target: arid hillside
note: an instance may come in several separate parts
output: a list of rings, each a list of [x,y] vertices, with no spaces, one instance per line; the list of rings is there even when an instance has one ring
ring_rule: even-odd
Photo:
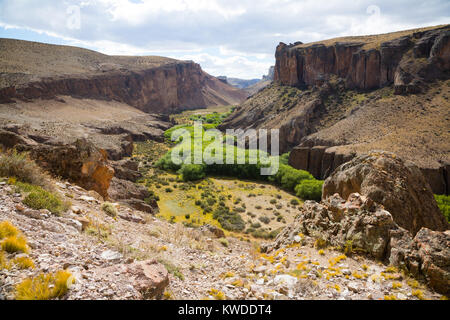
[[[236,104],[245,99],[245,93],[222,82],[202,71],[199,65],[191,61],[182,61],[161,57],[152,57],[110,56],[84,49],[66,46],[58,46],[32,42],[7,39],[0,39],[0,103],[10,103],[16,100],[52,99],[60,95],[93,99],[114,100],[128,104],[145,112],[169,113],[180,110],[227,104]]]
[[[241,105],[224,123],[221,128],[280,128],[280,148],[282,152],[292,151],[290,162],[295,168],[309,170],[315,177],[325,179],[340,165],[350,160],[357,154],[376,149],[390,151],[417,164],[427,176],[435,193],[449,193],[449,180],[450,148],[449,144],[450,112],[450,75],[450,26],[415,30],[377,36],[327,40],[322,43],[285,45],[280,43],[276,54],[275,83],[256,94]],[[359,67],[363,61],[364,69]]]

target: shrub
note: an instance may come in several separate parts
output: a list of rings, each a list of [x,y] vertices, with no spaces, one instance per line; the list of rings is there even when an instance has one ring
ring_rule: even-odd
[[[224,247],[228,247],[229,246],[229,242],[228,240],[224,238],[220,238],[219,240],[219,244],[220,242]]]
[[[312,175],[306,171],[300,170],[295,169],[290,166],[281,164],[278,173],[273,176],[269,177],[269,181],[275,182],[279,185],[284,189],[288,191],[294,191],[295,187],[299,184],[304,180],[310,180],[314,179]]]
[[[269,220],[271,219],[265,216],[260,216],[258,219],[265,224],[269,224],[271,220]]]
[[[62,297],[68,292],[70,285],[74,283],[75,281],[71,274],[66,271],[59,271],[55,274],[45,274],[43,273],[34,278],[28,278],[24,280],[16,286],[16,300],[48,300]]]
[[[30,258],[24,257],[13,258],[12,262],[16,265],[21,269],[34,269],[35,267],[34,263]]]
[[[190,164],[186,164],[188,165],[183,165],[179,171],[179,172],[182,176],[183,181],[197,181],[203,179],[206,175],[205,171],[205,167],[204,165]]]
[[[5,238],[10,237],[17,236],[19,233],[18,229],[14,226],[8,221],[4,221],[0,223],[0,240]]]
[[[62,201],[60,197],[39,187],[35,187],[29,194],[25,196],[23,203],[33,209],[39,210],[44,209],[48,210],[54,214],[59,214],[67,210],[69,206],[69,204]]]
[[[6,257],[4,252],[0,250],[0,271],[4,269],[9,270],[11,268],[11,264],[8,261]]]
[[[299,205],[299,201],[296,199],[292,199],[290,202],[291,205],[295,206]]]
[[[4,153],[0,154],[0,176],[5,177],[14,177],[23,182],[28,183],[39,186],[43,188],[48,190],[52,190],[53,188],[48,175],[33,161],[29,158],[28,154],[24,153],[19,153],[14,150]]]
[[[439,207],[443,215],[444,215],[448,222],[450,222],[450,196],[440,195],[435,195],[435,198]]]
[[[101,209],[108,215],[114,218],[117,217],[118,213],[117,209],[116,208],[112,203],[106,202],[102,204]]]
[[[315,180],[303,180],[295,189],[295,193],[296,191],[297,196],[304,200],[311,200],[320,201],[322,196],[322,191],[323,181]]]
[[[213,218],[219,221],[219,222],[224,229],[230,231],[237,231],[237,232],[241,231],[245,229],[245,223],[244,221],[239,214],[235,212],[231,212],[228,207],[223,206],[219,206],[213,213]]]
[[[29,249],[25,238],[21,236],[12,236],[5,239],[1,242],[1,248],[6,252],[11,253],[15,253],[19,252],[24,253],[28,253]]]

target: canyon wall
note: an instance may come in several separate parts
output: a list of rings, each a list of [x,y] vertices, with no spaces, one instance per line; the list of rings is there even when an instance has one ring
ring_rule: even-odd
[[[81,75],[61,77],[49,77],[17,86],[13,86],[0,89],[0,103],[10,103],[17,99],[23,100],[46,99],[52,99],[61,95],[74,97],[107,100],[113,100],[125,103],[149,113],[172,113],[180,110],[204,108],[211,105],[234,104],[241,102],[245,97],[245,93],[223,83],[202,71],[200,65],[192,62],[185,62],[181,61],[147,69],[135,71],[125,70],[113,71],[95,75]]]
[[[343,38],[310,45],[299,43],[288,45],[280,43],[276,50],[275,80],[281,84],[298,87],[320,85],[334,76],[345,80],[347,88],[367,90],[380,88],[394,83],[396,93],[416,93],[421,91],[424,82],[444,77],[449,70],[450,50],[450,27],[446,26],[438,29],[415,32],[395,38],[395,33],[388,36],[368,37],[355,37]]]

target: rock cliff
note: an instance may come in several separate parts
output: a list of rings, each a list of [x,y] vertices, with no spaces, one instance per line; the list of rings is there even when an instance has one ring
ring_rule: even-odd
[[[282,43],[277,47],[276,54],[275,80],[284,85],[295,86],[303,86],[320,85],[334,76],[345,79],[346,87],[352,89],[375,89],[394,84],[396,93],[417,93],[423,89],[423,83],[447,75],[449,70],[450,50],[450,29],[448,25],[437,29],[422,29],[369,37],[352,37],[329,40],[323,43],[286,45]]]
[[[0,103],[10,103],[16,100],[54,99],[60,95],[73,97],[120,101],[148,113],[171,113],[186,109],[196,109],[214,105],[237,104],[247,97],[245,93],[224,83],[204,72],[199,65],[191,61],[181,61],[158,57],[113,57],[82,49],[41,44],[15,40],[0,39],[0,45],[6,52],[2,52],[0,68],[3,72],[0,81]],[[49,55],[54,57],[53,61],[48,61]],[[17,60],[13,55],[20,56]]]

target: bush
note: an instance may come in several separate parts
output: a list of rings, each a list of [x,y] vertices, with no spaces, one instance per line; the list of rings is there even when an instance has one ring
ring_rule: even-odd
[[[48,300],[62,297],[68,292],[70,285],[74,283],[75,281],[71,274],[66,271],[59,271],[55,274],[45,274],[43,273],[34,278],[28,278],[24,280],[16,286],[16,300]]]
[[[29,249],[25,238],[21,236],[12,236],[5,239],[1,242],[1,247],[3,251],[10,253],[17,253],[19,252],[24,253],[28,253]]]
[[[101,209],[108,215],[114,218],[117,217],[118,213],[117,209],[116,208],[112,203],[106,202],[102,204]]]
[[[450,196],[440,195],[435,195],[435,198],[439,207],[440,210],[447,220],[448,221],[450,222]]]
[[[320,201],[322,196],[322,193],[323,181],[315,180],[303,180],[295,189],[296,195],[302,199],[305,200],[311,200]]]
[[[43,188],[51,191],[53,187],[50,181],[49,175],[44,172],[34,161],[32,161],[26,153],[19,153],[15,151],[9,151],[5,153],[0,154],[0,176],[5,177],[14,177],[23,182],[28,183],[39,186]]]
[[[59,214],[69,209],[70,203],[62,200],[59,195],[52,192],[46,190],[41,187],[36,185],[32,185],[27,183],[17,182],[15,185],[19,192],[26,194],[23,203],[33,209],[38,210],[45,209],[49,210],[52,214]]]
[[[216,209],[213,213],[213,218],[219,221],[223,229],[230,231],[234,231],[238,232],[244,230],[245,228],[245,223],[241,216],[237,213],[235,212],[231,212],[228,207],[221,206]]]
[[[0,223],[0,240],[9,237],[17,236],[19,233],[18,229],[14,226],[8,221],[4,221]]]
[[[270,222],[270,218],[269,218],[265,216],[260,216],[258,219],[265,224],[269,224]]]
[[[306,171],[300,170],[295,169],[288,165],[280,164],[279,172],[273,176],[269,176],[269,181],[274,182],[279,185],[284,189],[288,191],[294,191],[295,187],[303,181],[306,180],[311,180],[315,178],[312,175]]]
[[[24,257],[13,258],[12,262],[21,269],[34,269],[35,267],[35,266],[33,262],[30,258]]]
[[[299,201],[296,199],[292,199],[290,202],[291,205],[295,206],[299,205]]]
[[[205,166],[203,165],[190,164],[186,165],[183,165],[179,171],[179,172],[182,176],[183,181],[197,181],[203,179],[206,175],[205,170]]]

